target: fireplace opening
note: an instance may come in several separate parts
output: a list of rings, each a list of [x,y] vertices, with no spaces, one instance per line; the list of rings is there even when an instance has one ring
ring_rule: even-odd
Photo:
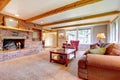
[[[24,47],[24,41],[26,40],[22,39],[4,39],[3,42],[3,50],[10,50],[23,49]]]

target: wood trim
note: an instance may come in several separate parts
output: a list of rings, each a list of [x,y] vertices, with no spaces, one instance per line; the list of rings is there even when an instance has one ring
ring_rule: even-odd
[[[42,41],[42,30],[39,30],[39,33],[40,41]]]
[[[43,26],[48,26],[57,24],[69,22],[76,21],[89,19],[101,17],[112,15],[119,14],[120,12],[120,11],[110,11],[112,12],[107,12],[99,14],[91,15],[82,17],[69,19],[60,21],[58,21],[46,24],[40,25],[42,26],[45,27]]]
[[[27,32],[34,32],[31,30],[22,29],[18,28],[15,28],[8,26],[0,26],[0,28],[5,29],[14,30]]]
[[[58,47],[58,30],[57,32],[56,43],[56,47]]]
[[[0,0],[0,12],[8,3],[12,0]]]
[[[119,19],[119,15],[115,17],[111,22],[112,24],[118,17]]]
[[[42,30],[44,33],[51,32],[56,32],[57,30],[46,29],[42,29]]]
[[[26,20],[27,21],[31,21],[45,17],[59,13],[65,11],[79,7],[81,7],[86,5],[96,3],[94,2],[103,1],[101,0],[81,0],[76,2],[75,2],[61,7],[50,11],[39,15],[33,17]]]
[[[84,26],[89,25],[102,24],[107,24],[111,22],[109,21],[101,21],[99,22],[93,22],[89,23],[77,24],[68,26],[64,26],[52,28],[50,29],[54,29],[65,28],[71,27]]]

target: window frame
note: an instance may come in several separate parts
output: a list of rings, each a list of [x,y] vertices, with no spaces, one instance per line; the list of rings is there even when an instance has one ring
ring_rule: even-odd
[[[75,31],[75,34],[76,38],[71,40],[79,40],[79,30],[90,30],[90,34],[89,32],[90,36],[89,39],[90,37],[89,42],[85,43],[82,43],[80,40],[81,44],[90,44],[91,42],[92,32],[91,28],[86,28],[82,29],[78,28],[77,29],[67,30],[66,33],[67,40],[65,41],[68,41],[69,44],[71,39],[69,41],[68,32],[69,31]]]

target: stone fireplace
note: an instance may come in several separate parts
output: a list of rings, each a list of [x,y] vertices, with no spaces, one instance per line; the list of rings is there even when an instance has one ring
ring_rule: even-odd
[[[13,50],[20,49],[24,48],[24,39],[4,39],[3,42],[3,50]]]
[[[24,31],[19,31],[18,29],[18,31],[6,29],[0,29],[0,62],[3,61],[4,61],[20,57],[24,56],[33,55],[31,54],[36,54],[42,51],[42,45],[41,41],[32,41],[32,32]],[[17,36],[16,34],[15,31],[16,32],[18,32]]]
[[[3,38],[3,45],[2,49],[5,50],[10,50],[23,49],[25,45],[25,39],[21,37],[6,37],[8,38]]]

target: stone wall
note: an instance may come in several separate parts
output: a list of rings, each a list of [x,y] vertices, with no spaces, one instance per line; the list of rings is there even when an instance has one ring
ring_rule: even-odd
[[[40,41],[32,41],[32,33],[31,32],[27,32],[17,31],[17,32],[17,36],[14,36],[14,32],[16,32],[16,31],[12,30],[2,29],[0,29],[0,34],[1,38],[0,41],[0,49],[1,47],[0,54],[0,61],[10,60],[11,59],[24,56],[38,53],[42,51],[42,42]],[[2,37],[25,37],[25,48],[23,49],[19,49],[18,51],[18,49],[14,51],[2,51],[3,41],[2,42]]]
[[[2,49],[2,46],[3,46],[2,37],[25,37],[25,46],[27,46],[28,45],[28,42],[32,41],[32,33],[31,32],[22,32],[22,31],[8,30],[8,29],[0,29],[0,49]],[[27,41],[29,41],[27,42]],[[27,44],[26,43],[27,43]]]
[[[28,47],[30,48],[20,49],[13,51],[0,51],[0,62],[3,61],[9,60],[12,59],[19,57],[25,56],[29,55],[36,54],[42,51],[42,45],[40,41],[36,42],[34,42],[32,41],[30,45],[32,45]]]

